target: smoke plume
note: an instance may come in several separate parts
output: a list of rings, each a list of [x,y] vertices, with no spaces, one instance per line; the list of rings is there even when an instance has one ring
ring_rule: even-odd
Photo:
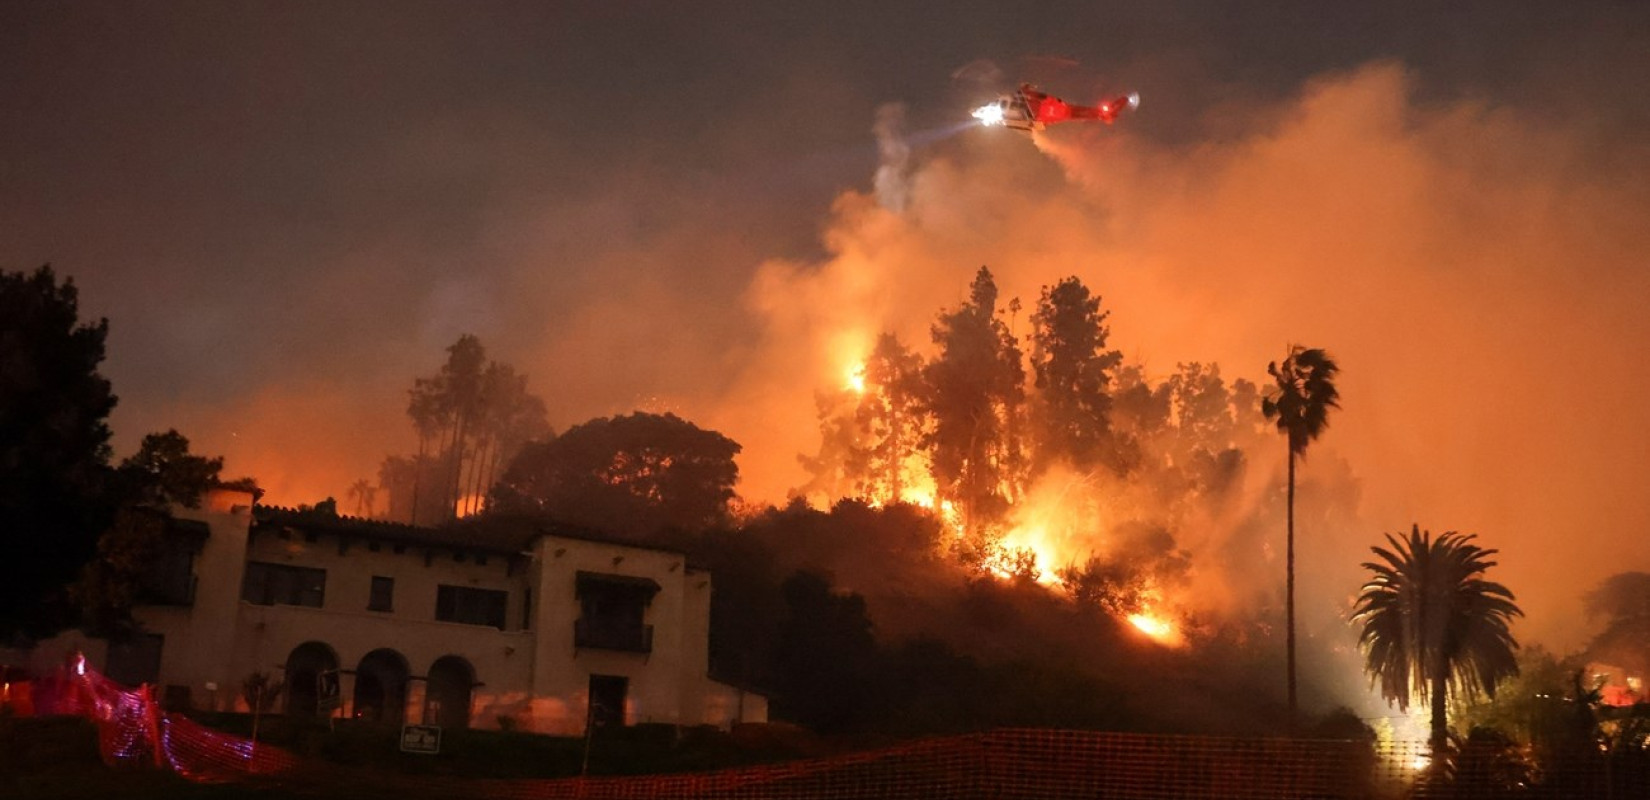
[[[744,494],[777,500],[803,480],[794,457],[815,445],[812,392],[837,385],[882,329],[925,348],[935,312],[962,301],[969,276],[983,263],[995,271],[1004,297],[1034,298],[1040,286],[1074,273],[1103,296],[1112,313],[1112,343],[1161,380],[1181,361],[1219,362],[1229,378],[1264,379],[1264,366],[1293,342],[1329,349],[1343,365],[1342,409],[1301,470],[1303,482],[1328,475],[1344,459],[1362,503],[1356,521],[1301,533],[1302,599],[1327,623],[1345,607],[1371,543],[1415,521],[1435,530],[1473,531],[1502,552],[1497,576],[1516,591],[1529,614],[1521,635],[1577,644],[1563,634],[1579,591],[1642,555],[1611,547],[1650,526],[1650,514],[1622,480],[1650,449],[1650,427],[1632,412],[1646,390],[1650,324],[1637,308],[1650,283],[1637,264],[1650,239],[1640,222],[1648,206],[1642,174],[1606,171],[1583,134],[1558,121],[1476,101],[1418,103],[1400,65],[1380,63],[1314,80],[1292,100],[1222,122],[1240,135],[1194,146],[1156,146],[1131,133],[1128,126],[1054,129],[1031,142],[1004,131],[973,131],[917,160],[903,211],[852,191],[839,196],[823,236],[827,259],[767,261],[745,294],[757,342],[732,387],[701,415],[745,445]],[[1284,444],[1279,437],[1272,457],[1256,459],[1254,480],[1276,481]]]

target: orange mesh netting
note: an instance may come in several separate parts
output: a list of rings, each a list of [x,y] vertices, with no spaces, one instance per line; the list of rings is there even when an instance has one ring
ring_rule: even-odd
[[[70,669],[33,684],[30,700],[36,713],[81,715],[96,722],[101,756],[108,765],[164,768],[196,781],[256,780],[283,785],[297,792],[367,784],[380,791],[415,790],[422,796],[512,799],[671,800],[694,798],[781,798],[788,800],[1055,798],[1214,798],[1276,800],[1283,798],[1490,797],[1546,798],[1650,797],[1650,753],[1610,760],[1594,748],[1559,771],[1534,769],[1512,749],[1460,752],[1446,770],[1428,768],[1425,746],[1414,742],[1378,746],[1356,741],[1246,738],[1023,729],[920,740],[868,752],[693,774],[547,779],[473,779],[351,770],[199,725],[181,715],[162,711],[147,687],[128,691],[76,661]]]

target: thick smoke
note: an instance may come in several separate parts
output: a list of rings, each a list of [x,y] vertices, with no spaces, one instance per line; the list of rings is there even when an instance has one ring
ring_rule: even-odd
[[[821,225],[819,257],[772,258],[763,231],[795,223],[775,202],[770,217],[723,213],[758,187],[704,185],[615,172],[609,202],[525,190],[476,223],[475,250],[498,257],[463,262],[481,274],[469,289],[404,303],[390,312],[420,321],[407,340],[353,337],[344,330],[251,330],[272,342],[326,335],[303,379],[192,361],[223,372],[226,400],[155,402],[125,436],[177,425],[206,451],[228,455],[228,472],[262,478],[276,503],[312,502],[373,474],[384,454],[413,447],[402,409],[411,379],[438,367],[442,348],[465,331],[481,334],[490,354],[527,372],[558,430],[595,416],[643,408],[674,411],[743,444],[741,493],[751,501],[781,502],[806,479],[795,457],[817,448],[814,391],[836,387],[884,329],[925,350],[936,311],[961,303],[974,270],[989,264],[1005,297],[1033,303],[1040,287],[1075,273],[1106,299],[1114,346],[1160,381],[1181,362],[1219,362],[1227,379],[1259,379],[1290,342],[1328,348],[1343,364],[1343,409],[1303,466],[1302,480],[1359,488],[1358,519],[1300,532],[1302,606],[1328,625],[1355,589],[1368,545],[1411,524],[1475,532],[1503,551],[1497,571],[1529,612],[1518,633],[1563,648],[1580,644],[1579,593],[1615,571],[1650,568],[1650,551],[1625,545],[1650,530],[1650,508],[1637,498],[1650,431],[1642,410],[1650,358],[1650,324],[1639,307],[1650,286],[1641,262],[1650,245],[1643,144],[1603,149],[1585,122],[1470,99],[1418,100],[1402,67],[1380,63],[1315,80],[1285,103],[1221,107],[1218,139],[1162,146],[1137,132],[1176,99],[1149,95],[1139,118],[1108,126],[1058,128],[1031,140],[1008,130],[973,130],[911,153],[900,169],[903,204],[886,204],[887,192],[842,191]],[[319,285],[284,290],[292,308],[331,309],[347,320],[357,298],[402,286],[409,274],[455,263],[451,253],[407,243],[350,255]],[[1178,534],[1181,547],[1210,554],[1233,540],[1281,550],[1281,527],[1240,531],[1219,526]],[[1253,452],[1248,491],[1257,492],[1282,464],[1282,439],[1270,453]],[[532,151],[505,127],[486,150],[502,154]],[[488,312],[472,320],[432,313],[468,305],[482,296]],[[1274,578],[1256,574],[1254,585],[1215,594],[1236,603]],[[128,363],[116,318],[110,362]]]
[[[1103,296],[1112,313],[1112,342],[1161,380],[1181,361],[1219,362],[1228,377],[1256,377],[1293,342],[1328,348],[1343,364],[1343,409],[1301,473],[1361,489],[1361,517],[1329,530],[1301,530],[1302,602],[1326,622],[1345,607],[1371,543],[1415,521],[1435,530],[1474,531],[1503,552],[1497,576],[1515,589],[1529,614],[1522,636],[1578,645],[1564,633],[1580,590],[1646,554],[1620,551],[1650,520],[1621,479],[1650,448],[1650,430],[1633,411],[1645,389],[1650,325],[1636,307],[1650,280],[1635,264],[1646,248],[1644,175],[1602,172],[1580,129],[1469,100],[1425,105],[1413,100],[1404,70],[1390,63],[1315,80],[1290,102],[1222,123],[1241,135],[1194,147],[1153,147],[1127,126],[1052,131],[1030,143],[1006,131],[974,131],[917,164],[903,213],[850,191],[839,198],[824,237],[829,259],[765,263],[745,297],[760,326],[748,367],[705,418],[746,445],[744,493],[775,500],[803,481],[794,457],[817,443],[812,392],[836,385],[882,329],[923,347],[936,310],[957,305],[975,268],[988,264],[1007,297],[1034,298],[1040,286],[1074,273]],[[1281,438],[1271,459],[1257,458],[1258,480],[1281,463]]]

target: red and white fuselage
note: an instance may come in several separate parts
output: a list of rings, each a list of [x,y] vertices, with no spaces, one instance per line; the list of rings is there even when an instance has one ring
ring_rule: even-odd
[[[1139,107],[1139,94],[1132,93],[1102,101],[1092,106],[1074,104],[1035,89],[1031,84],[1022,84],[1017,91],[975,110],[972,115],[986,126],[1000,126],[1025,131],[1043,130],[1047,125],[1070,121],[1096,120],[1111,124],[1122,112]]]

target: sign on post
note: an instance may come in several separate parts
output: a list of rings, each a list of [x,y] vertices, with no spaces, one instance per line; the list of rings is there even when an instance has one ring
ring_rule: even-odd
[[[402,727],[400,750],[407,753],[438,754],[440,749],[441,728],[438,726],[409,724]]]

